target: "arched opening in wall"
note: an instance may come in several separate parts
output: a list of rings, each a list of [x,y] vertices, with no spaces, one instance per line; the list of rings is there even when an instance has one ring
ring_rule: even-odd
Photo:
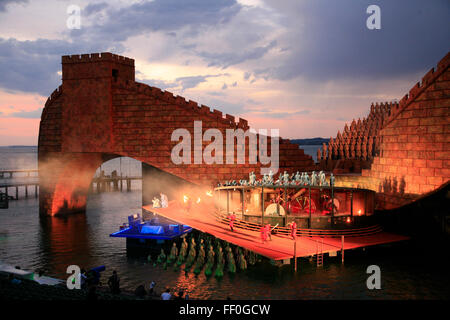
[[[96,229],[101,228],[99,238],[118,230],[119,226],[126,222],[129,215],[138,213],[142,216],[142,163],[136,159],[111,155],[108,160],[102,163],[96,170],[92,177],[86,204],[86,217],[89,225],[96,225]]]
[[[143,219],[149,212],[142,211],[142,206],[152,204],[152,199],[156,198],[160,198],[160,193],[164,193],[170,200],[181,198],[184,190],[192,188],[194,185],[174,175],[148,164],[129,157],[123,157],[112,155],[108,155],[103,158],[108,160],[101,164],[96,170],[93,176],[89,190],[86,206],[86,213],[88,217],[98,217],[102,220],[107,217],[109,223],[113,221],[116,229],[122,224],[127,222],[127,216],[138,213]]]

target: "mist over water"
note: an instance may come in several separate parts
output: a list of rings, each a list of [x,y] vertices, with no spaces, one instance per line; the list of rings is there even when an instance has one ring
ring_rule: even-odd
[[[306,259],[301,259],[298,273],[294,274],[289,265],[278,269],[266,261],[256,267],[250,267],[246,273],[239,272],[233,276],[226,274],[220,281],[213,277],[207,279],[203,272],[197,277],[191,272],[186,275],[182,270],[176,272],[170,267],[166,270],[159,266],[154,267],[146,262],[146,257],[127,257],[126,240],[121,238],[112,238],[108,235],[118,230],[120,225],[127,221],[127,216],[141,211],[141,198],[140,181],[134,181],[131,192],[93,193],[89,195],[86,213],[60,218],[51,217],[41,218],[38,212],[38,199],[31,198],[10,202],[10,209],[0,210],[0,261],[29,270],[45,269],[48,275],[63,279],[67,278],[66,269],[68,265],[76,264],[87,269],[101,265],[106,265],[106,271],[102,273],[102,282],[106,282],[113,269],[120,275],[122,288],[133,290],[140,284],[148,286],[151,281],[157,281],[156,292],[161,292],[167,287],[187,290],[192,298],[205,299],[224,299],[229,296],[235,299],[449,299],[450,280],[447,274],[450,264],[442,258],[438,263],[430,257],[431,253],[413,245],[400,244],[390,247],[370,248],[364,252],[346,252],[345,265],[341,265],[339,256],[335,258],[325,256],[325,266],[320,270]],[[139,175],[141,170],[139,161],[121,158],[112,160],[101,166],[107,175],[122,166],[123,175]],[[374,263],[381,268],[382,290],[367,290],[366,285],[366,268]],[[24,156],[21,152],[2,152],[0,156],[9,163],[15,163],[11,158]],[[23,159],[34,159],[30,152]]]

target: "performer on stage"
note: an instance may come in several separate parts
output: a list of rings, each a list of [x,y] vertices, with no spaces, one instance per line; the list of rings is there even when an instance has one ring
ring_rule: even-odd
[[[270,224],[266,224],[265,229],[266,227],[266,234],[270,240],[270,241],[272,240],[271,237],[271,226]]]
[[[234,231],[234,221],[236,218],[235,214],[233,213],[231,213],[228,217],[229,221],[229,225],[232,232]]]
[[[168,207],[168,197],[164,194],[161,192],[160,193],[160,197],[161,201],[160,199],[161,207],[163,208]]]
[[[294,220],[291,224],[290,222],[291,226],[291,237],[294,239],[292,240],[296,240],[297,234],[296,236],[297,225],[295,221]]]
[[[264,226],[262,226],[260,230],[261,234],[261,238],[263,245],[265,242],[267,237],[266,232],[266,227]]]

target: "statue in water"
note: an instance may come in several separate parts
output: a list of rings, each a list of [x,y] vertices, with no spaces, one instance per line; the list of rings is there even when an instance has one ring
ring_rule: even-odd
[[[199,249],[199,250],[195,264],[194,273],[194,274],[198,275],[200,273],[202,268],[205,261],[205,252],[203,246],[203,245],[201,242]]]
[[[228,272],[233,273],[237,272],[236,271],[236,265],[234,259],[234,257],[232,251],[230,247],[228,247],[227,250],[228,251],[227,253],[228,271]]]
[[[169,255],[167,261],[168,264],[170,264],[176,260],[178,253],[178,249],[175,242],[174,242]]]
[[[223,270],[225,262],[222,250],[222,249],[219,245],[218,249],[217,260],[217,264],[215,272],[215,277],[219,278],[223,277]]]
[[[179,255],[177,261],[177,263],[179,266],[184,262],[187,251],[188,245],[185,238],[184,237],[180,248]]]
[[[208,277],[212,275],[212,270],[214,263],[214,258],[215,254],[212,246],[210,245],[209,247],[205,269],[205,275]]]

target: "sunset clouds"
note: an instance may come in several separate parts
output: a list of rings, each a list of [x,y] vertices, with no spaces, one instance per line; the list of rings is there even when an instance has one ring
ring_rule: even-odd
[[[40,112],[47,97],[61,82],[60,55],[109,51],[136,59],[136,80],[159,87],[230,114],[246,118],[254,128],[279,128],[281,136],[288,138],[327,137],[334,135],[347,122],[367,114],[371,102],[398,100],[448,51],[450,3],[445,0],[438,0],[428,3],[416,0],[406,1],[240,0],[75,1],[47,0],[0,1],[0,145],[23,144],[36,145]],[[366,9],[372,3],[381,7],[381,30],[367,30],[365,22],[367,18]],[[72,30],[66,27],[68,5],[78,5],[81,9],[81,28]]]

